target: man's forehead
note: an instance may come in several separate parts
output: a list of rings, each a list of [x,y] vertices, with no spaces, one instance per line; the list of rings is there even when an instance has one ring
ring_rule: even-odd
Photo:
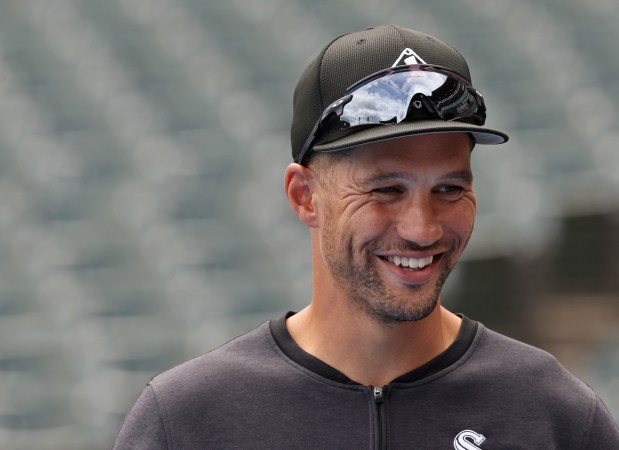
[[[419,168],[442,167],[452,167],[461,169],[470,167],[471,152],[468,143],[468,139],[456,136],[446,139],[436,139],[414,140],[403,139],[398,142],[394,141],[361,146],[354,150],[345,158],[340,159],[347,165],[362,168],[367,172],[379,175],[386,172],[399,173],[405,175],[410,172],[416,172]]]
[[[378,163],[385,156],[400,155],[409,158],[423,157],[426,152],[430,152],[451,157],[460,152],[469,153],[472,149],[472,142],[469,133],[454,133],[430,133],[421,135],[409,136],[392,139],[377,141],[361,145],[346,151],[349,155],[354,157],[366,153]]]

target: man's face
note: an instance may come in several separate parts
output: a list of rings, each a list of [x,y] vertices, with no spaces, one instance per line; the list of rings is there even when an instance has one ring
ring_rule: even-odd
[[[438,303],[440,289],[465,248],[473,228],[476,206],[470,162],[470,139],[463,133],[422,135],[369,144],[356,149],[327,168],[328,182],[321,176],[324,207],[318,230],[320,251],[324,265],[331,273],[337,285],[355,305],[375,319],[385,323],[420,320],[432,312]]]

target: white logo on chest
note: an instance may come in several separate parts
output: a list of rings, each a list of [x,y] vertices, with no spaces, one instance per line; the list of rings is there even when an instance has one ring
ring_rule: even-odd
[[[454,449],[459,450],[481,450],[479,446],[485,441],[485,437],[483,435],[471,430],[463,430],[458,434],[454,440]]]

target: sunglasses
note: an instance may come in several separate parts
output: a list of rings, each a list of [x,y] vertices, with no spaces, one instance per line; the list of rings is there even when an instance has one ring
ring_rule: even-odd
[[[395,67],[378,72],[363,79],[346,90],[346,95],[334,102],[326,108],[310,134],[297,158],[298,164],[304,164],[321,133],[328,128],[337,127],[344,129],[358,126],[377,125],[394,125],[404,121],[430,120],[459,121],[481,126],[485,123],[486,109],[481,93],[474,88],[469,81],[451,70],[436,65],[412,65]]]

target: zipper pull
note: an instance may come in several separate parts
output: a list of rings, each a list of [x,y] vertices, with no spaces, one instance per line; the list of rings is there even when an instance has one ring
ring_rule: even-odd
[[[374,400],[376,403],[380,403],[384,400],[384,396],[383,387],[373,387],[373,394]]]

